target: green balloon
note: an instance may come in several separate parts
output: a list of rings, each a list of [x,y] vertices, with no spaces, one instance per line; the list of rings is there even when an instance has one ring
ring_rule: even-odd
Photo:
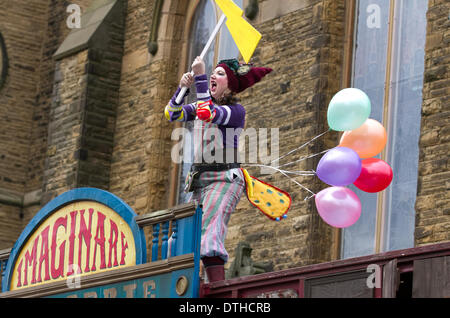
[[[344,131],[353,130],[359,127],[369,118],[371,111],[371,103],[369,98],[362,90],[355,88],[346,88],[335,94],[331,100],[328,107],[327,117],[328,123],[330,128],[337,131]]]

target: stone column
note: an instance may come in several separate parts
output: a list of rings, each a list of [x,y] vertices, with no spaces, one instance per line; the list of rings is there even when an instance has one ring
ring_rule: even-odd
[[[450,149],[449,145],[450,135],[449,119],[450,71],[449,48],[450,38],[449,27],[450,23],[449,16],[450,4],[444,0],[429,1],[429,7],[427,13],[427,28],[425,52],[425,62],[421,130],[419,145],[420,149],[419,158],[419,170],[416,205],[415,245],[422,245],[450,240],[450,213],[449,202],[450,202],[448,161]]]
[[[105,0],[96,2],[82,14],[81,29],[75,29],[68,35],[55,54],[56,63],[48,132],[48,147],[44,173],[42,205],[56,196],[68,190],[79,187],[93,187],[109,190],[109,177],[114,135],[116,113],[119,91],[123,45],[124,9],[122,1]]]

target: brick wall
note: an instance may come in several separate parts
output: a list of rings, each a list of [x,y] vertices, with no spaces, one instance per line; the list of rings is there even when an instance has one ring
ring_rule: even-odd
[[[449,97],[450,93],[450,20],[448,15],[450,11],[450,2],[442,0],[430,0],[427,15],[427,34],[425,58],[423,97],[420,145],[418,190],[416,204],[416,219],[415,244],[420,245],[450,240],[450,210],[449,205],[450,199],[449,188],[450,172],[449,174],[450,130],[449,122],[450,114],[449,107],[450,101]]]

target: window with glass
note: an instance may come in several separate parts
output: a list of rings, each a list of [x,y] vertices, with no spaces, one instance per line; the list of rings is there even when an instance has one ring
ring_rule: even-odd
[[[188,63],[185,70],[190,70],[190,66],[195,57],[200,55],[222,14],[221,10],[216,4],[214,0],[200,0],[197,6],[194,14],[189,38]],[[204,58],[208,78],[217,62],[222,59],[238,58],[239,51],[232,37],[224,23],[215,42],[214,41]],[[180,165],[177,192],[177,203],[180,204],[188,202],[192,193],[185,193],[183,190],[185,179],[194,160],[193,156],[194,152],[192,138],[192,133],[194,129],[194,122],[187,122],[183,124],[191,133],[183,137],[184,144],[183,149],[189,147],[191,151],[183,151],[183,161]],[[196,97],[195,87],[192,87],[186,102],[195,101]],[[243,0],[234,0],[233,2],[240,7],[243,7]]]
[[[365,91],[371,100],[372,111],[370,117],[382,123],[388,133],[388,142],[382,153],[377,156],[387,162],[391,167],[394,173],[393,181],[387,189],[379,193],[366,193],[353,186],[349,187],[361,198],[362,212],[360,219],[352,226],[342,230],[341,257],[347,258],[412,247],[414,243],[415,203],[417,187],[420,129],[426,29],[426,14],[428,1],[418,0],[357,0],[356,6],[352,74],[352,86]]]

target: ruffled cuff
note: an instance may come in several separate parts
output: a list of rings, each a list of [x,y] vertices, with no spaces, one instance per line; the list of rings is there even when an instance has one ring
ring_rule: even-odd
[[[181,90],[181,87],[178,87],[174,95],[173,96],[170,101],[171,106],[175,108],[182,105],[184,101],[184,98],[189,95],[190,91],[191,90],[187,89],[185,95],[184,95],[182,100],[180,104],[176,103],[176,100]]]

